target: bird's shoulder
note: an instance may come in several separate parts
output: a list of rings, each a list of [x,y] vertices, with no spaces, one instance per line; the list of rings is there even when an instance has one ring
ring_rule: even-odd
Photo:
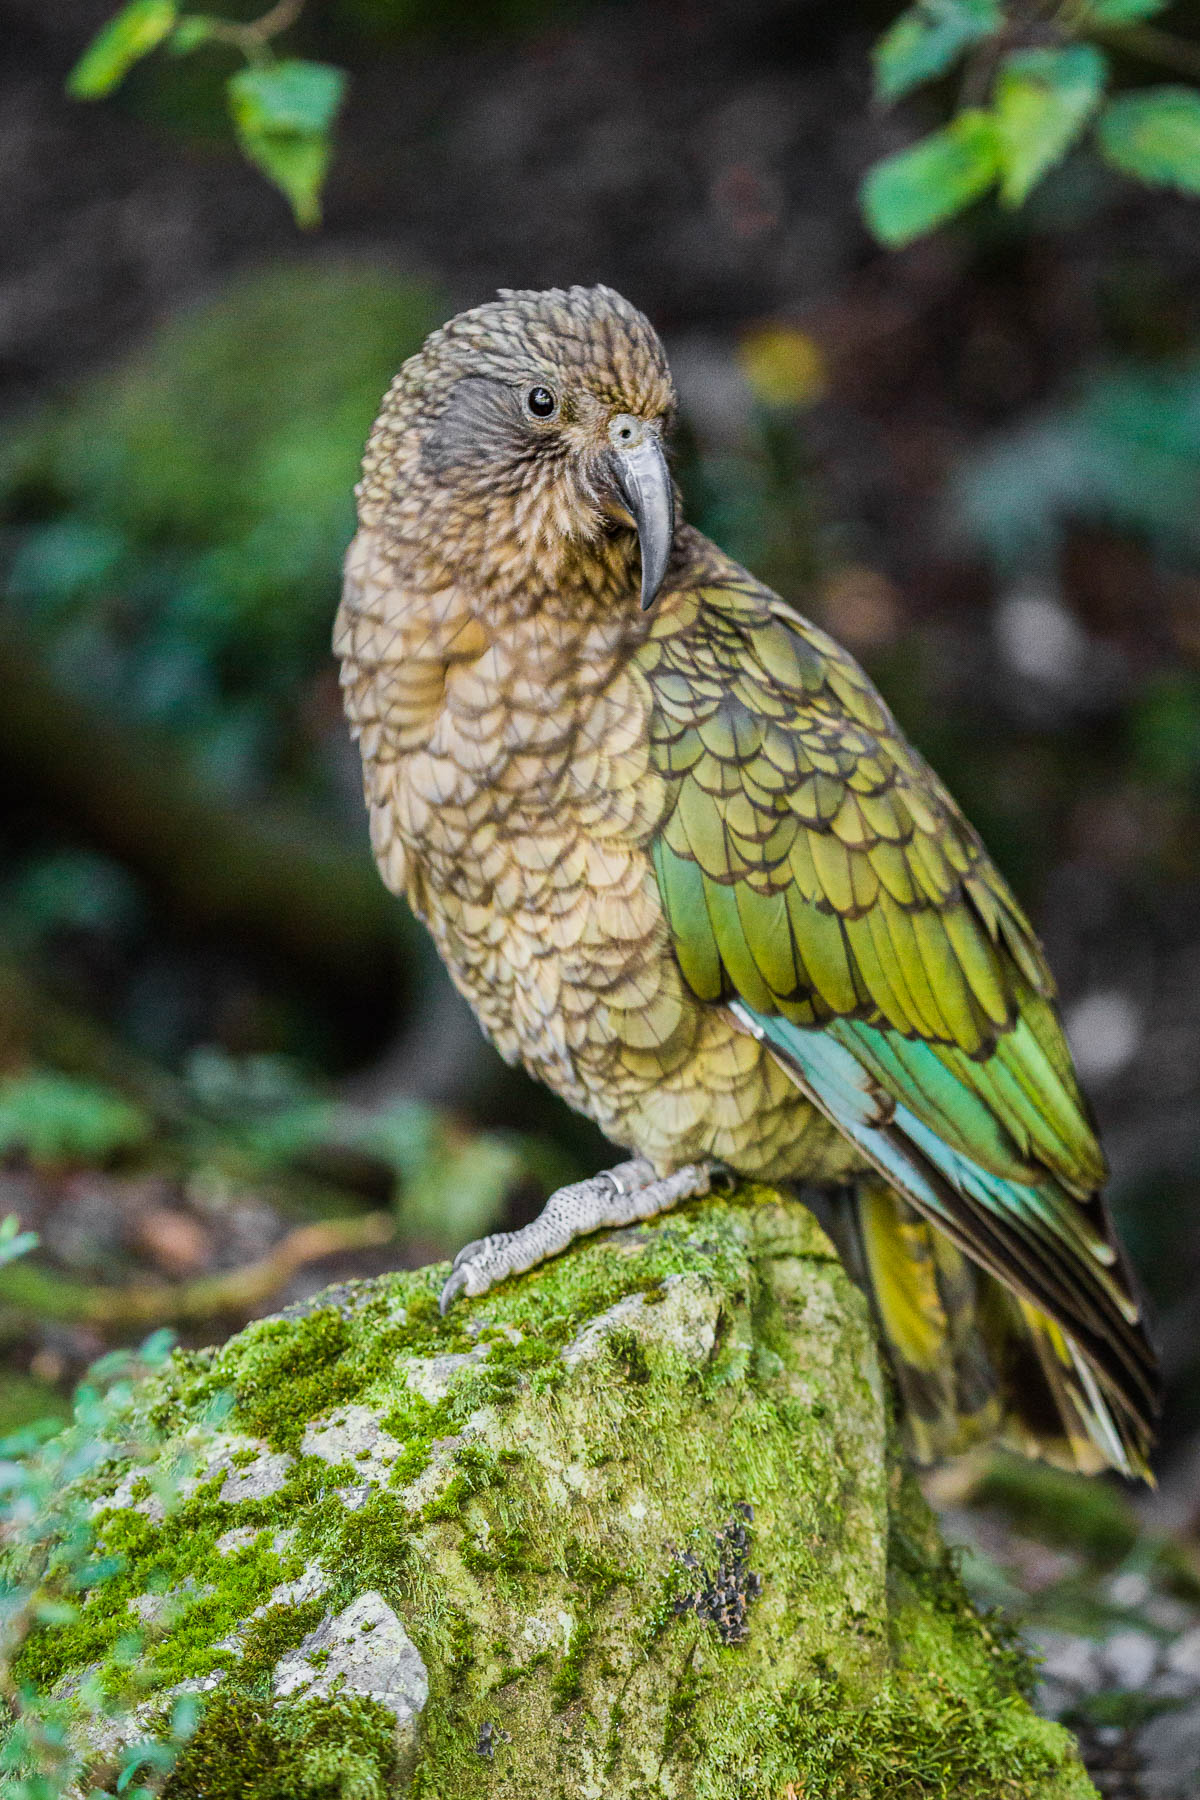
[[[939,845],[946,867],[932,851],[929,867],[914,872],[914,893],[904,884],[903,903],[946,897],[958,880],[989,864],[982,843],[933,770],[908,739],[868,675],[844,646],[698,533],[693,533],[637,658],[653,697],[652,740],[661,772],[720,801],[721,825],[738,837],[749,814],[787,816],[853,850],[885,842],[908,844],[923,838]],[[862,895],[846,894],[846,911],[865,904]]]
[[[638,659],[652,695],[651,755],[670,790],[655,852],[657,872],[678,944],[702,989],[733,985],[758,1003],[796,1005],[802,1017],[857,1015],[978,1051],[1010,1023],[1019,1004],[1052,999],[1053,981],[1032,927],[975,832],[933,770],[906,737],[869,677],[842,645],[695,532],[687,540]]]

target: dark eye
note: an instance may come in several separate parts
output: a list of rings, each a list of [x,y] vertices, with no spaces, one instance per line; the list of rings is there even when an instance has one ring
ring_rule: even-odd
[[[542,384],[530,388],[525,397],[525,404],[528,411],[532,416],[540,420],[550,419],[556,411],[558,402],[553,392]]]

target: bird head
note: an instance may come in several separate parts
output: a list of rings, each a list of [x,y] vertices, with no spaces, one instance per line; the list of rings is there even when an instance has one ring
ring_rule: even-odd
[[[459,315],[430,336],[393,383],[369,445],[359,497],[362,522],[381,530],[433,579],[466,579],[483,591],[499,587],[546,592],[580,577],[594,588],[630,577],[634,541],[640,549],[640,605],[650,606],[666,574],[675,532],[675,492],[663,445],[676,400],[661,343],[644,315],[606,286],[535,291],[501,290],[498,299]]]

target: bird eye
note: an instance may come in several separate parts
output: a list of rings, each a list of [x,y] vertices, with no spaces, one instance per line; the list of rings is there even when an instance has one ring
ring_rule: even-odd
[[[550,419],[556,411],[558,402],[553,392],[542,384],[531,388],[525,396],[526,409],[535,418],[542,420]]]

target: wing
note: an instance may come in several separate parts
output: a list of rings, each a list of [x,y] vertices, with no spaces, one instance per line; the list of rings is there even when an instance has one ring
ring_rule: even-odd
[[[840,646],[738,571],[665,604],[638,659],[653,693],[652,747],[671,796],[653,851],[658,882],[682,972],[700,998],[729,1006],[746,1028],[762,1038],[814,1102],[906,1198],[968,1254],[1067,1331],[1085,1388],[1101,1385],[1130,1419],[1131,1456],[1146,1441],[1155,1407],[1154,1360],[1099,1191],[1106,1173],[1054,1006],[1052,978],[1028,921],[949,795],[904,737],[867,677]]]

